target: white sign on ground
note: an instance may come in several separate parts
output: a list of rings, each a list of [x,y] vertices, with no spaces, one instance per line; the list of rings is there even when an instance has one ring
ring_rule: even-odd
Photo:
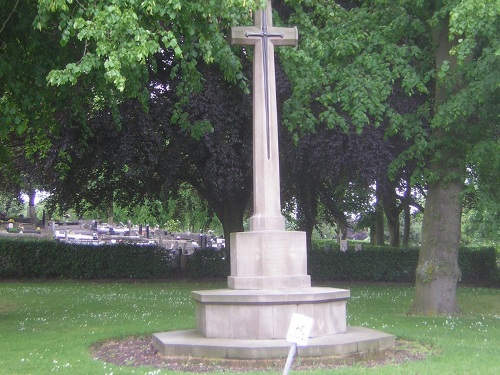
[[[313,322],[313,318],[300,314],[294,313],[292,316],[291,322],[288,330],[287,337],[286,336],[287,341],[295,343],[302,346],[306,346],[312,326]]]
[[[294,313],[291,320],[289,328],[287,334],[286,340],[293,343],[290,349],[285,366],[283,371],[283,375],[288,375],[294,357],[297,351],[297,345],[306,346],[313,323],[313,319],[302,314]]]

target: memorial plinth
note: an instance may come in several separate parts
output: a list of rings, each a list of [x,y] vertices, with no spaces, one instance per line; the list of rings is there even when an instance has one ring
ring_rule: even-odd
[[[312,286],[310,277],[307,273],[307,259],[306,236],[305,232],[272,230],[270,231],[254,231],[235,233],[231,233],[231,275],[228,279],[228,287],[232,289],[271,289],[294,288],[304,288]]]
[[[227,289],[219,290],[197,291],[191,293],[196,306],[196,316],[197,332],[208,338],[249,339],[263,340],[272,339],[282,339],[286,337],[290,321],[294,312],[314,318],[310,337],[316,337],[344,333],[346,329],[346,301],[349,296],[349,290],[329,288],[298,288],[300,289],[235,290]]]

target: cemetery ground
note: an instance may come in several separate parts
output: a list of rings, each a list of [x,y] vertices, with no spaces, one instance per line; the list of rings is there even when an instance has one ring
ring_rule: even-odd
[[[173,330],[192,329],[195,325],[194,309],[189,291],[225,287],[225,282],[199,282],[173,281],[167,282],[63,281],[0,282],[0,374],[178,374],[189,372],[236,373],[243,370],[249,373],[282,373],[285,360],[256,362],[211,360],[179,359],[164,358],[156,354],[150,344],[151,333]],[[497,374],[500,366],[500,289],[461,287],[458,291],[458,297],[463,313],[457,317],[423,317],[407,315],[414,293],[412,285],[362,284],[333,285],[350,289],[352,296],[348,303],[348,325],[365,326],[396,335],[400,344],[394,352],[376,356],[368,355],[360,361],[353,358],[341,360],[333,358],[310,361],[295,358],[291,373],[316,375],[333,373],[346,374],[373,373],[375,365],[377,374]]]

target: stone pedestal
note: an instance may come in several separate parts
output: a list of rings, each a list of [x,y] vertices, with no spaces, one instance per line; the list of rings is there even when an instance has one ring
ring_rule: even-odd
[[[306,237],[305,232],[289,231],[255,231],[235,233],[231,233],[231,275],[228,279],[228,287],[232,289],[268,289],[307,288],[311,286],[310,277],[307,273],[307,260]]]
[[[294,313],[302,314],[313,318],[313,326],[309,337],[316,337],[337,334],[346,332],[346,301],[351,293],[347,290],[330,288],[297,288],[299,289],[254,290],[233,290],[229,289],[219,290],[198,291],[192,292],[192,297],[195,302],[197,332],[203,336],[209,338],[252,339],[261,340],[286,338],[291,318]]]
[[[310,336],[317,337],[346,333],[346,302],[350,295],[349,290],[330,288],[312,288],[310,277],[307,273],[307,257],[306,236],[304,232],[278,230],[254,230],[249,232],[231,233],[231,274],[228,278],[228,289],[201,291],[192,291],[192,297],[195,302],[197,333],[203,337],[242,340],[262,340],[285,339],[288,331],[289,324],[294,313],[299,313],[313,318],[313,325]]]

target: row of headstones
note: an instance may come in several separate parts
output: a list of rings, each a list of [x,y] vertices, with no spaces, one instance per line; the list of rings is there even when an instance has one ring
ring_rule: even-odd
[[[225,245],[224,240],[210,234],[174,233],[154,228],[153,229],[148,225],[139,225],[134,234],[130,220],[126,228],[122,225],[118,230],[112,227],[99,227],[96,219],[87,224],[82,224],[77,222],[71,223],[66,223],[52,222],[51,225],[54,238],[60,241],[70,242],[89,243],[103,242],[108,243],[123,243],[156,244],[172,250],[180,251],[183,254],[192,254],[193,251],[200,248],[212,248],[221,249]],[[88,234],[75,234],[74,231],[87,229]],[[79,229],[73,229],[78,225]]]
[[[340,251],[345,252],[348,250],[348,241],[346,240],[340,240]],[[362,243],[355,243],[354,246],[355,251],[361,251],[362,249]]]

